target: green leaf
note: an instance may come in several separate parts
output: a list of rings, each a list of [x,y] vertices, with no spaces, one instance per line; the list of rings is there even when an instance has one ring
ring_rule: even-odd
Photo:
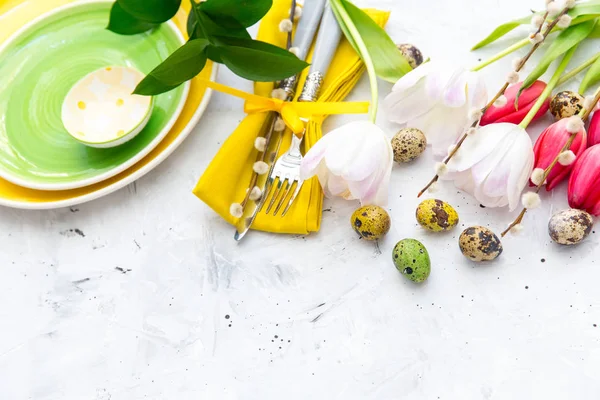
[[[187,80],[191,79],[201,72],[205,65],[207,60],[205,50],[209,43],[206,39],[195,39],[189,41],[178,49],[143,79],[134,90],[134,94],[147,95],[156,95],[171,90]]]
[[[585,39],[592,31],[596,24],[596,20],[592,20],[568,28],[561,32],[551,44],[538,64],[530,74],[528,75],[518,93],[516,101],[518,101],[521,92],[529,87],[541,76],[545,73],[552,62]]]
[[[117,0],[122,9],[137,19],[154,23],[162,23],[172,18],[177,12],[181,4],[181,0]]]
[[[510,21],[499,26],[484,39],[475,45],[471,50],[473,51],[486,46],[496,41],[518,27],[524,25],[529,25],[534,14],[535,15],[543,15],[542,12],[535,12],[527,16]],[[573,19],[571,26],[588,21],[600,15],[600,1],[595,0],[584,3],[581,3],[572,8],[568,13]],[[555,26],[554,31],[562,30]]]
[[[196,15],[192,20],[200,20],[196,25],[196,29],[194,33],[194,38],[205,38],[212,42],[214,42],[213,38],[217,36],[247,39],[251,39],[251,37],[244,26],[238,22],[230,18],[224,18],[221,20],[215,20],[204,12],[197,5],[192,12]],[[188,23],[189,25],[190,19],[189,18]]]
[[[221,47],[217,47],[218,53],[223,63],[233,72],[237,75],[252,81],[269,82],[284,79],[299,73],[310,64],[301,60],[289,51],[267,43],[255,40],[226,38],[221,38],[225,45]]]
[[[541,13],[535,13],[522,18],[517,19],[503,24],[499,26],[491,33],[484,39],[475,45],[471,50],[473,51],[488,45],[494,42],[500,38],[504,36],[518,27],[522,25],[530,24],[533,15]]]
[[[593,38],[597,39],[600,38],[600,24],[596,24],[596,25],[588,37],[589,38]]]
[[[386,32],[371,18],[362,10],[346,0],[342,0],[341,2],[357,29],[368,50],[373,62],[377,75],[384,80],[394,83],[407,73],[411,71],[411,67],[406,59]],[[351,38],[347,27],[343,25],[342,29],[347,38]],[[355,49],[357,49],[353,39],[348,39]],[[338,21],[342,20],[338,17]]]
[[[258,22],[269,10],[272,6],[272,0],[207,0],[199,5],[200,9],[211,17],[216,21],[223,22],[229,19],[233,19],[245,27],[251,26]]]
[[[115,33],[125,35],[132,35],[145,32],[159,25],[157,24],[139,20],[126,12],[122,8],[116,1],[111,8],[109,22],[107,29]]]
[[[576,18],[581,16],[590,15],[600,15],[600,1],[594,0],[595,1],[590,1],[583,3],[579,3],[568,12],[568,13],[572,18]]]
[[[598,58],[590,68],[584,77],[580,85],[579,89],[579,93],[583,95],[589,87],[599,82],[600,80],[600,58]]]
[[[197,38],[196,32],[197,28],[197,20],[195,12],[191,9],[188,15],[186,27],[187,32],[190,39],[194,39]]]

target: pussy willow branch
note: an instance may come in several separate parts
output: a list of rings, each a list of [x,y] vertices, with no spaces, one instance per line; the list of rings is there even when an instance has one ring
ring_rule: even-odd
[[[267,150],[270,144],[274,129],[274,125],[277,118],[277,116],[272,116],[270,123],[265,124],[266,129],[265,138],[265,150],[257,156],[257,161],[265,161],[268,153]],[[253,171],[248,190],[242,202],[241,203],[242,207],[245,207],[249,200],[252,188],[255,186],[258,180],[258,174]],[[290,21],[294,24],[296,5],[297,7],[297,0],[292,0],[291,4],[290,15]],[[292,41],[293,31],[287,33],[287,38],[286,47],[288,51],[292,46]],[[288,101],[292,101],[289,98]]]
[[[540,183],[536,186],[535,193],[539,193],[547,178],[551,172],[558,162],[560,155],[564,152],[569,150],[572,144],[576,137],[579,132],[570,135],[570,136],[566,143],[557,155],[552,162],[544,171],[543,177]],[[528,209],[524,207],[517,217],[508,227],[501,235],[503,237],[513,229],[513,228],[521,223]],[[581,119],[585,122],[589,117],[594,108],[587,109],[589,110],[583,109],[580,115]],[[600,88],[596,93],[593,104],[595,106],[600,100]]]
[[[536,50],[541,46],[552,31],[554,27],[558,24],[560,17],[568,12],[569,8],[565,7],[547,27],[543,34],[543,39],[538,43],[534,44],[530,50],[520,62],[515,71],[519,73]],[[484,106],[481,110],[482,115],[493,105],[495,101],[503,95],[510,84],[507,81],[488,104]],[[462,136],[454,148],[444,160],[443,163],[447,165],[452,158],[458,151],[468,136],[467,130]],[[436,174],[422,190],[418,193],[418,197],[420,197],[435,183],[439,180],[439,175]],[[481,120],[481,117],[471,124],[470,128],[477,128]],[[543,24],[531,35],[534,36],[542,32]],[[544,16],[544,21],[548,16],[548,11]]]

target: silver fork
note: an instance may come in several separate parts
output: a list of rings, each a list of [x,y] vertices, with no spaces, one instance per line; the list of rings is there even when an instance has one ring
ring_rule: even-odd
[[[265,200],[261,206],[261,210],[269,196],[272,196],[265,213],[269,214],[274,205],[276,205],[272,216],[276,216],[288,197],[292,193],[287,204],[282,213],[281,217],[285,216],[302,188],[303,182],[300,178],[300,165],[303,157],[300,148],[304,136],[299,137],[292,133],[292,141],[289,149],[277,160],[273,169],[267,181],[265,191]],[[309,121],[304,120],[305,124]],[[291,188],[295,188],[293,192]]]

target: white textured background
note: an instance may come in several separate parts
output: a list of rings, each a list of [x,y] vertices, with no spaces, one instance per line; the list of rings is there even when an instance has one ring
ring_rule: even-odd
[[[461,399],[598,399],[600,395],[600,326],[600,271],[597,264],[599,234],[594,234],[578,248],[560,248],[550,242],[545,229],[550,213],[566,206],[564,185],[546,198],[543,207],[527,216],[525,235],[504,239],[505,254],[493,264],[474,265],[461,256],[456,242],[461,229],[442,235],[427,234],[415,224],[416,191],[430,176],[432,163],[428,154],[411,166],[397,166],[393,172],[390,211],[393,218],[393,230],[379,246],[356,239],[348,222],[356,203],[326,201],[322,232],[306,237],[253,233],[239,245],[232,240],[233,230],[191,194],[191,189],[227,135],[242,117],[241,102],[217,93],[195,132],[171,158],[136,184],[100,200],[69,209],[41,212],[0,209],[0,400],[41,399],[95,400],[186,399]],[[453,59],[469,65],[509,44],[507,40],[473,55],[467,49],[500,22],[526,14],[531,7],[542,7],[543,0],[386,0],[362,0],[359,4],[394,10],[388,28],[395,41],[415,43],[430,57]],[[408,237],[419,239],[428,247],[433,263],[431,278],[420,287],[404,279],[395,269],[390,254],[396,241]],[[449,201],[460,213],[461,227],[482,223],[499,232],[515,215],[483,208],[448,185],[437,196]],[[500,85],[510,63],[510,58],[484,71],[493,91]],[[223,68],[218,79],[249,90],[250,86]],[[364,79],[351,98],[368,100],[368,87]],[[584,46],[577,59],[590,55],[596,43]],[[397,128],[379,120],[391,136]],[[534,138],[542,123],[530,129]],[[382,98],[390,85],[381,84]],[[330,127],[341,121],[331,118]]]

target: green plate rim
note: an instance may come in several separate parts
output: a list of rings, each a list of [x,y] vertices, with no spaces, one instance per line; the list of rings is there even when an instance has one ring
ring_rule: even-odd
[[[172,128],[181,114],[187,100],[191,84],[189,81],[183,84],[183,92],[176,109],[165,126],[148,145],[125,162],[118,165],[105,172],[90,178],[80,179],[68,182],[54,183],[45,183],[35,182],[15,176],[0,167],[0,177],[16,185],[31,189],[50,191],[56,191],[76,189],[92,185],[101,182],[114,176],[126,170],[141,160],[153,150],[166,136]],[[0,55],[24,33],[40,22],[54,15],[70,9],[92,4],[112,4],[115,0],[82,0],[72,2],[58,7],[37,17],[21,27],[3,42],[0,46]],[[163,24],[175,35],[182,46],[186,42],[182,33],[173,21],[170,20]]]

